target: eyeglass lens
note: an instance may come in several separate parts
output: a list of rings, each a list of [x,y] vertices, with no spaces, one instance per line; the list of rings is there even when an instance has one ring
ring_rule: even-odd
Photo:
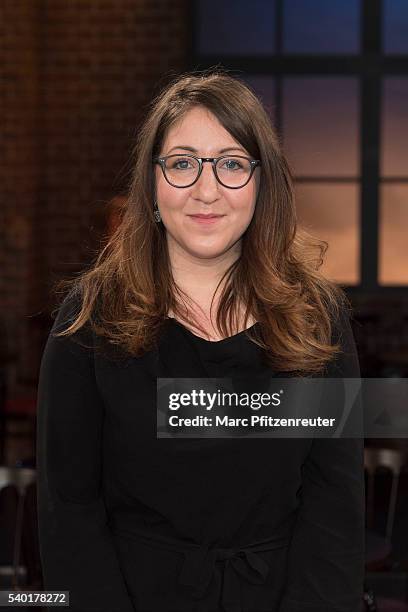
[[[174,155],[166,158],[164,168],[167,180],[172,184],[176,186],[187,186],[194,182],[197,177],[199,170],[199,163],[195,158],[182,155]],[[251,173],[251,164],[248,158],[229,156],[220,158],[216,165],[216,172],[220,182],[227,186],[234,187],[238,187],[246,183]]]

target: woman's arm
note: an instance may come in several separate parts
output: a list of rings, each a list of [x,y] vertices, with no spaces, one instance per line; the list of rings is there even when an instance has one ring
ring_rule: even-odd
[[[360,612],[363,593],[364,567],[365,507],[364,472],[364,438],[315,438],[303,468],[301,505],[289,553],[288,574],[286,590],[278,612]],[[348,315],[343,310],[334,333],[334,341],[340,340],[343,352],[329,368],[328,377],[360,378],[360,369],[354,340]]]
[[[70,337],[55,338],[49,335],[42,358],[39,379],[37,414],[38,515],[40,546],[45,590],[66,590],[70,592],[70,611],[74,612],[135,612],[123,579],[107,522],[105,506],[100,493],[101,478],[103,405],[97,391],[94,374],[92,350],[84,348]],[[51,331],[66,329],[67,325],[62,325],[73,311],[74,302],[65,298]]]

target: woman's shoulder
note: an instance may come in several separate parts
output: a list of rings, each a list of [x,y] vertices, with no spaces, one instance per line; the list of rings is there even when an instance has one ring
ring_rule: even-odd
[[[75,320],[82,306],[82,299],[78,290],[70,290],[56,306],[52,312],[52,316],[54,319],[52,329],[57,332],[63,331],[65,329]]]
[[[339,304],[335,311],[331,311],[331,322],[332,326],[331,341],[332,345],[339,345],[340,351],[332,361],[328,365],[328,370],[331,376],[355,377],[359,377],[360,375],[358,354],[353,329],[354,314],[352,306],[347,300],[343,300]]]
[[[63,344],[70,347],[70,350],[79,354],[87,354],[88,357],[116,362],[119,364],[125,364],[134,358],[119,344],[111,342],[109,338],[100,331],[101,327],[98,326],[99,318],[99,297],[97,297],[89,315],[81,326],[73,332],[60,336],[56,335],[69,329],[72,324],[77,320],[82,310],[83,304],[83,296],[79,289],[75,288],[69,291],[54,310],[55,318],[50,334]]]
[[[76,288],[68,292],[60,301],[53,310],[51,314],[53,321],[49,336],[49,340],[58,344],[67,346],[74,347],[78,350],[94,350],[95,346],[95,335],[89,320],[85,321],[78,329],[67,334],[59,335],[63,332],[67,331],[77,319],[81,311],[83,302],[81,294]]]
[[[332,305],[329,309],[329,313],[331,324],[332,345],[333,344],[341,343],[345,335],[349,335],[352,330],[352,322],[354,318],[354,314],[352,306],[347,297],[343,297],[337,301],[336,306]]]

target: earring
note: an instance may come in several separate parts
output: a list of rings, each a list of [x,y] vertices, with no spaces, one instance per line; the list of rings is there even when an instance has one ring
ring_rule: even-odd
[[[154,214],[155,220],[158,224],[161,220],[161,217],[160,212],[158,208],[156,199],[154,199]]]

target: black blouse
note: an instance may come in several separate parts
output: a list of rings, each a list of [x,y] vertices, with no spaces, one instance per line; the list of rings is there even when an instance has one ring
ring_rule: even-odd
[[[89,330],[86,334],[88,348],[74,338],[48,338],[41,364],[38,397],[37,439],[39,536],[45,589],[70,591],[70,610],[77,612],[193,612],[360,612],[364,571],[364,492],[363,439],[287,438],[156,438],[156,377],[234,377],[264,374],[282,376],[282,372],[272,372],[264,360],[262,349],[249,340],[245,331],[215,343],[198,337],[176,320],[167,318],[158,348],[138,358],[117,359],[96,349],[101,345]],[[359,365],[348,315],[343,314],[334,326],[333,341],[341,340],[343,352],[328,368],[327,377],[360,377]],[[62,303],[52,331],[63,329],[75,310],[76,302],[71,296]]]

